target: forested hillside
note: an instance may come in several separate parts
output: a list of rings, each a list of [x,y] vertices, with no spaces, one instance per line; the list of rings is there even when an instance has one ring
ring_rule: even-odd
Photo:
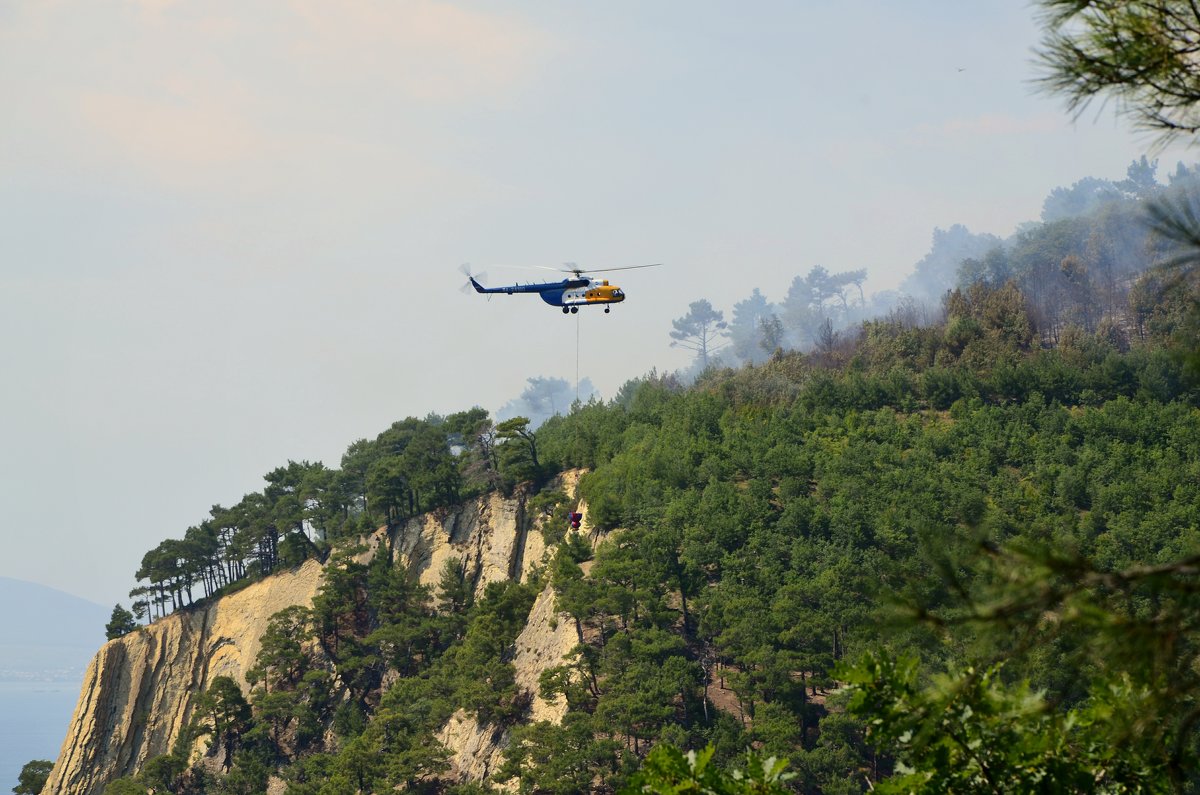
[[[290,793],[485,792],[501,786],[528,793],[629,792],[1191,792],[1200,788],[1196,578],[1200,571],[1200,391],[1195,274],[1200,252],[1196,170],[1181,166],[1161,185],[1155,162],[1141,158],[1120,182],[1086,179],[1048,196],[1041,217],[1005,240],[956,227],[940,232],[904,289],[925,302],[901,301],[880,318],[864,297],[864,271],[811,268],[776,306],[757,290],[734,307],[731,324],[703,298],[673,324],[672,343],[696,353],[695,383],[653,373],[536,426],[521,415],[496,423],[481,409],[404,421],[348,449],[338,469],[294,461],[266,475],[267,487],[148,552],[137,574],[134,614],[160,616],[315,556],[329,562],[317,598],[274,617],[245,694],[232,679],[217,677],[173,752],[148,761],[137,776],[112,783],[107,792],[264,792],[272,778]],[[1078,105],[1111,88],[1153,129],[1193,134],[1200,89],[1192,84],[1196,10],[1180,4],[1045,1],[1052,86]],[[525,495],[547,551],[530,578],[474,588],[461,567],[447,564],[435,588],[420,585],[396,559],[358,557],[362,533],[492,490]],[[539,678],[539,696],[566,704],[561,720],[532,720],[533,692],[517,683],[514,645],[538,596],[547,593],[579,643]],[[472,719],[504,750],[503,763],[483,778],[453,774],[442,730],[456,714]],[[564,469],[586,469],[576,495],[549,486]],[[134,628],[134,616],[114,615],[114,634]],[[207,759],[190,758],[199,736],[209,736]]]
[[[776,4],[768,15],[717,5],[400,3],[240,8],[240,4],[19,4],[0,24],[18,118],[0,165],[12,192],[11,300],[14,460],[11,496],[20,541],[44,535],[71,549],[110,552],[131,504],[143,528],[209,472],[238,478],[239,450],[202,444],[226,433],[245,449],[275,449],[309,433],[413,413],[324,461],[282,461],[233,504],[214,504],[128,560],[128,602],[114,606],[57,759],[26,763],[16,795],[434,795],[858,795],[869,793],[1200,793],[1200,164],[1165,164],[1200,134],[1200,0],[1033,0],[1027,9],[1042,37],[1029,60],[1029,18],[966,4],[877,5],[857,17],[837,4]],[[448,304],[442,264],[465,257],[533,265],[570,246],[596,265],[552,284],[474,283],[471,303]],[[1096,99],[1160,143],[1091,133],[1015,96],[1035,91],[1060,100],[1077,120]],[[79,563],[15,546],[10,558],[59,578],[111,569],[102,557]],[[582,340],[580,306],[544,312],[582,284],[605,337]],[[60,531],[56,497],[89,505],[84,543]],[[630,293],[584,276],[629,271]],[[575,326],[574,384],[556,376],[571,364],[566,322]],[[524,377],[529,388],[507,403],[495,392]],[[671,346],[678,369],[649,370]],[[45,614],[9,599],[8,613]]]
[[[1189,291],[1175,276],[1151,267],[1186,251],[1148,211],[1190,206],[1200,194],[1198,169],[1178,164],[1165,185],[1157,181],[1157,162],[1143,157],[1129,165],[1127,179],[1117,182],[1088,177],[1048,195],[1040,222],[1029,222],[1008,239],[972,234],[960,226],[934,231],[932,248],[905,283],[905,293],[864,297],[865,271],[830,272],[819,266],[794,279],[785,300],[773,304],[758,291],[734,305],[730,323],[703,298],[675,326],[671,343],[696,353],[692,376],[712,366],[763,364],[795,351],[807,352],[805,375],[840,372],[859,388],[888,379],[893,403],[945,409],[957,398],[993,389],[992,397],[1021,397],[1028,386],[1007,381],[1018,358],[1032,356],[1040,369],[1076,366],[1100,349],[1140,356],[1186,334],[1195,323]],[[373,440],[358,440],[348,447],[337,470],[318,463],[289,461],[264,476],[265,486],[231,506],[214,505],[202,522],[147,552],[137,572],[131,615],[122,609],[121,624],[163,614],[250,576],[260,576],[328,550],[328,543],[496,488],[506,490],[588,457],[539,458],[537,430],[547,418],[566,413],[574,393],[563,379],[532,377],[522,395],[503,406],[495,419],[482,409],[398,421]],[[1068,383],[1035,386],[1048,399],[1094,401],[1113,391],[1092,388],[1089,383],[1077,388]],[[1036,351],[1054,348],[1067,355],[1069,364],[1038,360]],[[600,398],[586,378],[580,392],[591,412]],[[1177,385],[1165,382],[1142,386],[1170,396]],[[636,380],[611,402],[627,407]],[[856,406],[887,402],[878,396],[851,400]],[[761,372],[739,378],[774,378]]]
[[[785,295],[774,302],[757,289],[733,304],[729,319],[705,297],[692,304],[689,313],[673,322],[672,344],[695,352],[697,370],[716,362],[727,364],[763,363],[776,349],[831,351],[855,336],[861,323],[898,310],[923,325],[936,320],[948,292],[981,284],[996,288],[1011,283],[1026,297],[1031,329],[1042,345],[1056,346],[1067,329],[1098,331],[1124,346],[1123,338],[1143,339],[1158,307],[1160,279],[1139,280],[1144,272],[1172,255],[1178,246],[1152,222],[1148,209],[1186,207],[1200,191],[1197,168],[1180,162],[1160,182],[1159,163],[1144,156],[1128,165],[1126,179],[1115,181],[1086,176],[1068,187],[1056,188],[1046,197],[1040,219],[1022,224],[1007,239],[986,233],[973,233],[960,223],[933,231],[930,249],[896,291],[867,293],[867,271],[816,266],[794,277]]]
[[[1175,741],[1190,763],[1194,736],[1190,619],[1180,610],[1192,592],[1173,590],[1174,564],[1195,550],[1200,512],[1200,419],[1196,378],[1175,348],[1188,322],[1187,301],[1162,292],[1144,332],[1126,335],[1073,323],[1059,330],[1057,347],[1043,347],[1038,306],[1013,283],[977,282],[946,297],[944,321],[921,326],[903,313],[865,323],[854,337],[827,351],[777,354],[760,366],[709,371],[691,388],[657,375],[629,382],[611,402],[592,401],[533,430],[520,418],[494,425],[482,410],[397,423],[373,440],[351,444],[339,470],[293,462],[267,475],[267,487],[148,553],[138,593],[156,615],[212,593],[312,556],[334,556],[327,580],[311,606],[280,613],[263,644],[251,691],[214,686],[190,736],[209,733],[219,764],[189,766],[186,743],[108,791],[261,791],[274,771],[294,793],[374,792],[401,785],[420,791],[480,792],[507,781],[528,793],[613,792],[628,782],[655,746],[647,777],[689,762],[668,749],[713,747],[712,771],[743,766],[747,747],[791,761],[774,785],[805,792],[863,792],[910,764],[949,714],[1003,753],[1028,754],[1010,765],[1038,772],[1037,759],[1106,775],[1166,781]],[[494,584],[476,601],[460,570],[447,566],[437,589],[424,589],[384,557],[364,566],[353,557],[359,533],[491,489],[527,489],[550,550],[540,574],[527,584]],[[548,586],[579,637],[576,650],[541,678],[544,697],[564,696],[569,708],[561,724],[528,722],[531,694],[515,686],[511,647],[539,591]],[[436,733],[458,708],[507,736],[506,762],[490,781],[454,781]],[[588,469],[579,489],[595,545],[570,527],[577,503],[543,485],[560,469]],[[1152,652],[1123,667],[1100,640],[1113,626],[1140,633]],[[1118,716],[1136,706],[1161,719],[1163,677],[1171,684],[1172,718],[1130,737]],[[1084,720],[1063,730],[1057,751],[1021,743],[1070,711]],[[934,762],[957,758],[945,747]]]

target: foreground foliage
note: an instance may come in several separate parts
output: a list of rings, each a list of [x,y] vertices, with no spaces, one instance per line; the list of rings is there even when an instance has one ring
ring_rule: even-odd
[[[771,757],[764,758],[755,754],[747,754],[743,764],[728,771],[711,764],[714,749],[711,745],[698,752],[690,751],[685,754],[672,746],[664,744],[657,747],[645,759],[640,771],[632,777],[623,793],[652,793],[660,795],[782,795],[788,791],[782,784],[795,776],[785,771],[787,762]]]

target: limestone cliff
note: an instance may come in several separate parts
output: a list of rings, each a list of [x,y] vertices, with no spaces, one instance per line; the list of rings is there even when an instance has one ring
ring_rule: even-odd
[[[47,795],[88,795],[101,792],[108,781],[136,772],[147,759],[170,751],[179,733],[191,718],[195,698],[215,676],[230,676],[245,687],[245,673],[253,664],[269,616],[286,607],[310,602],[320,583],[322,567],[314,560],[298,568],[253,584],[202,609],[177,613],[104,645],[89,666],[59,757],[43,791]]]
[[[515,642],[516,649],[513,661],[518,685],[534,694],[529,720],[559,723],[566,712],[567,704],[561,696],[549,702],[537,695],[539,675],[547,668],[561,664],[563,657],[578,644],[573,622],[566,616],[554,612],[554,590],[548,586],[538,597],[532,609],[526,626]],[[480,726],[475,719],[460,710],[441,731],[438,738],[451,752],[450,763],[452,771],[462,780],[480,781],[490,777],[498,768],[509,741],[508,732],[497,732],[493,728]]]
[[[215,676],[230,676],[247,690],[245,675],[254,662],[270,616],[288,606],[309,604],[321,585],[324,567],[314,560],[297,569],[272,576],[202,608],[180,612],[103,646],[89,666],[77,706],[54,769],[43,791],[44,795],[97,795],[112,779],[136,773],[147,759],[168,752],[192,716],[195,698]],[[489,495],[419,517],[391,530],[383,528],[365,539],[364,562],[386,549],[423,583],[435,585],[447,560],[458,560],[479,594],[490,582],[527,578],[543,561],[546,550],[535,518],[526,516],[524,495],[511,498]],[[539,673],[556,664],[576,642],[571,620],[554,616],[552,591],[548,588],[538,596],[525,629],[517,639],[514,660],[519,684],[536,694]],[[440,736],[452,753],[452,768],[463,778],[478,780],[493,772],[508,737],[498,736],[460,715],[446,726]],[[560,721],[566,705],[534,698],[531,719]],[[555,487],[573,494],[579,473],[567,473]],[[193,753],[206,750],[201,740]]]

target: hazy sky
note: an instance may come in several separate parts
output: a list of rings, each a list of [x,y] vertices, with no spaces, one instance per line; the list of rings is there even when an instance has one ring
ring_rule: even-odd
[[[502,405],[536,374],[574,379],[577,326],[582,370],[608,398],[628,377],[687,364],[686,353],[668,348],[670,322],[701,296],[727,311],[756,287],[777,301],[794,275],[820,263],[831,270],[867,267],[870,290],[894,288],[928,249],[932,229],[957,223],[1003,236],[1038,214],[1047,191],[1087,176],[1115,178],[1149,145],[1100,108],[1072,124],[1059,102],[1032,92],[1033,10],[1014,0],[871,2],[534,2],[5,0],[0,7],[0,444],[1,574],[42,583],[104,603],[124,602],[143,552],[262,485],[261,475],[291,458],[337,463],[346,445],[408,415]],[[530,296],[485,298],[460,294],[462,262],[488,271],[490,283],[538,277],[496,265],[558,266],[567,260],[593,268],[663,262],[663,268],[612,275],[630,297],[609,315],[587,311],[569,319]]]

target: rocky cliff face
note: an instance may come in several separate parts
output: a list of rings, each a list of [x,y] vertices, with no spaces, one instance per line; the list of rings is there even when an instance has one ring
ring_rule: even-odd
[[[538,678],[547,668],[561,664],[563,658],[578,642],[573,623],[568,616],[556,614],[554,610],[554,590],[548,586],[537,598],[529,616],[526,626],[515,642],[516,649],[513,661],[518,685],[534,694],[529,720],[559,723],[567,710],[565,699],[560,696],[553,701],[545,701],[538,693]],[[442,729],[438,739],[451,751],[450,768],[461,780],[480,781],[488,778],[498,769],[509,740],[508,732],[496,732],[492,727],[480,726],[475,719],[460,710]]]
[[[254,662],[270,616],[288,606],[309,604],[322,583],[323,566],[310,560],[297,569],[272,576],[202,608],[178,613],[103,646],[89,666],[67,735],[43,795],[98,795],[110,780],[136,773],[149,758],[169,752],[183,728],[191,721],[195,698],[217,676],[230,676],[248,692],[244,675]],[[368,538],[364,560],[388,550],[425,584],[435,585],[447,560],[459,560],[480,594],[490,582],[526,578],[542,561],[546,548],[520,494],[511,499],[490,495],[417,518],[394,530],[381,529]],[[537,599],[526,627],[517,640],[514,660],[518,682],[536,694],[539,674],[547,667],[557,665],[576,640],[570,619],[555,620],[553,593],[548,587]],[[458,714],[440,733],[452,754],[452,768],[462,777],[478,781],[493,771],[508,737],[478,727],[473,720]],[[566,705],[535,698],[531,712],[534,720],[560,721]],[[557,487],[573,494],[579,473],[567,473]],[[207,750],[202,739],[193,752]]]
[[[230,676],[245,687],[245,673],[253,664],[269,617],[286,606],[308,603],[320,585],[322,566],[314,560],[293,571],[279,574],[219,600],[204,609],[178,613],[104,645],[88,667],[78,702],[57,761],[43,791],[46,795],[99,793],[110,780],[136,772],[148,758],[169,752],[179,733],[191,718],[195,698],[215,676]]]

